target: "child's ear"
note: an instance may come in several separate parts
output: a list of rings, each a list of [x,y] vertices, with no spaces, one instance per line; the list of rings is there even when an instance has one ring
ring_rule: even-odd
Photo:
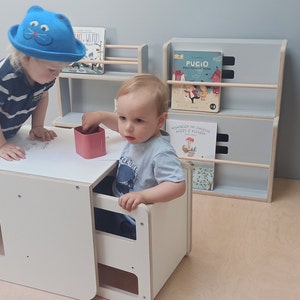
[[[30,56],[26,55],[25,54],[22,58],[22,62],[26,65],[28,64],[31,58]]]
[[[164,124],[166,120],[167,116],[167,112],[163,112],[159,117],[158,120],[158,124],[159,128],[163,127]]]

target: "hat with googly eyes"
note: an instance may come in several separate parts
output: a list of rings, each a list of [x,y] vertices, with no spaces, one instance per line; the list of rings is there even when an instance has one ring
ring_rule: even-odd
[[[26,16],[21,24],[12,26],[8,32],[8,37],[13,46],[18,50],[26,55],[40,59],[62,62],[72,62],[80,60],[81,58],[85,56],[86,48],[82,42],[75,38],[73,30],[70,22],[66,16],[45,10],[39,6],[32,6],[27,12]]]

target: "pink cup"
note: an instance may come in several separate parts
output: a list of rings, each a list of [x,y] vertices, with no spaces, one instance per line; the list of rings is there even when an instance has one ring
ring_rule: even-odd
[[[86,133],[82,131],[82,126],[79,126],[74,128],[75,145],[76,151],[78,154],[84,158],[89,159],[98,157],[106,155],[106,149],[105,130],[99,126],[92,132],[86,132]]]

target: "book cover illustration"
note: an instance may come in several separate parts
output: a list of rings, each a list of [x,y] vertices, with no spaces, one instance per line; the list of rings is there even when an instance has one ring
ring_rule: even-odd
[[[182,158],[192,166],[193,174],[193,190],[213,190],[214,174],[214,162],[210,162],[194,160],[192,158],[201,158],[214,159],[216,150],[217,127],[217,123],[192,121],[169,119],[166,120],[166,131],[169,133],[171,142],[179,158]]]
[[[62,69],[62,72],[69,73],[73,73],[100,74],[104,74],[104,64],[97,61],[106,59],[105,58],[106,29],[103,27],[73,27],[74,34],[76,38],[80,40],[86,47],[86,53],[85,57],[81,60],[73,63],[66,67]]]
[[[221,51],[188,51],[174,50],[172,62],[172,80],[178,81],[201,82],[208,82],[217,83],[221,82],[222,72],[222,60],[223,56]],[[217,86],[211,86],[187,84],[172,84],[171,107],[172,109],[176,109],[198,111],[218,112],[220,107],[220,96],[221,88]]]

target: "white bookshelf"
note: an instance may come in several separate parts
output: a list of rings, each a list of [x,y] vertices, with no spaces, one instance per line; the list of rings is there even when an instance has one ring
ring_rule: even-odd
[[[172,50],[193,50],[212,51],[219,50],[223,52],[223,58],[228,58],[235,63],[226,65],[226,59],[224,59],[222,83],[193,82],[193,85],[221,86],[221,98],[220,109],[218,113],[177,110],[169,110],[169,118],[209,122],[216,122],[218,126],[218,134],[228,136],[228,142],[217,141],[217,146],[228,148],[228,153],[216,153],[216,158],[212,160],[215,164],[214,191],[198,191],[200,192],[246,199],[250,199],[271,202],[272,194],[277,136],[280,113],[281,98],[284,68],[284,64],[287,40],[233,39],[174,38],[163,44],[163,79],[171,86],[179,83],[172,80]],[[231,75],[226,78],[226,73]]]
[[[95,61],[106,65],[104,74],[99,75],[93,74],[71,73],[65,73],[61,72],[57,80],[58,101],[59,107],[59,116],[53,123],[54,126],[71,128],[80,125],[83,112],[95,110],[105,110],[114,111],[114,99],[117,91],[124,80],[139,73],[148,72],[148,47],[145,43],[141,45],[106,45],[106,52],[108,54],[103,61]],[[114,56],[109,56],[111,50]]]

